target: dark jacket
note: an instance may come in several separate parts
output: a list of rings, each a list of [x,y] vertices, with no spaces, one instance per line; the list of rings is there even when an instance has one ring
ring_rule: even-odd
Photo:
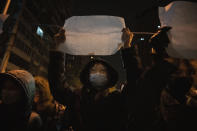
[[[166,83],[174,67],[170,64],[168,62],[162,61],[153,66],[148,70],[146,71],[141,79],[138,80],[136,94],[134,95],[135,99],[134,106],[135,104],[134,114],[135,120],[135,124],[134,124],[136,128],[135,130],[141,131],[146,130],[152,130],[150,131],[157,130],[161,130],[163,124],[161,119],[159,107],[160,103],[160,97],[162,89],[166,86]]]
[[[64,70],[65,54],[59,52],[51,51],[50,54],[49,75],[49,81],[52,93],[57,100],[62,103],[67,105],[69,104],[72,111],[74,110],[78,113],[72,113],[74,114],[78,114],[78,118],[72,121],[76,121],[81,122],[73,125],[79,130],[95,130],[93,131],[100,130],[108,130],[121,131],[125,130],[125,125],[128,113],[128,105],[124,102],[129,102],[126,100],[129,93],[126,87],[121,93],[117,91],[110,93],[105,97],[103,97],[97,101],[94,101],[93,97],[95,92],[92,90],[88,90],[90,89],[90,85],[87,79],[87,71],[92,63],[98,61],[102,63],[107,66],[108,70],[113,77],[108,85],[110,87],[114,87],[118,79],[118,75],[117,71],[112,68],[112,66],[105,61],[99,60],[92,60],[84,69],[81,73],[81,81],[84,86],[79,97],[69,91],[68,89],[64,88],[65,79],[64,74]],[[138,73],[135,73],[139,70],[137,65],[137,61],[135,57],[135,52],[130,48],[122,51],[122,57],[124,61],[124,65],[127,71],[127,76],[132,77],[128,81],[129,84],[128,85],[134,89],[136,84],[136,80]],[[75,105],[78,105],[79,108],[76,110]],[[132,71],[133,75],[128,75],[132,73]]]
[[[115,86],[118,80],[118,74],[116,70],[108,63],[103,60],[96,59],[92,59],[85,67],[82,71],[80,77],[81,81],[84,85],[82,90],[80,102],[80,116],[82,120],[81,126],[81,130],[88,131],[94,130],[95,131],[104,130],[102,131],[109,130],[118,131],[125,130],[124,127],[124,123],[126,118],[125,113],[126,112],[125,107],[125,102],[124,98],[121,93],[115,90],[116,91],[110,92],[109,93],[108,88],[111,88]],[[103,64],[106,68],[109,76],[109,81],[105,88],[106,94],[104,92],[102,95],[98,100],[95,100],[95,96],[100,91],[95,91],[91,85],[89,81],[89,75],[88,75],[91,68],[95,63],[99,63]]]
[[[13,109],[6,105],[2,104],[0,106],[0,125],[1,129],[3,129],[7,131],[12,131],[27,130],[29,118],[30,118],[31,111],[33,99],[35,91],[35,86],[34,79],[31,74],[26,71],[22,70],[13,70],[6,73],[1,73],[0,76],[0,83],[6,79],[10,79],[14,81],[18,84],[19,84],[19,87],[23,89],[25,93],[24,92],[25,97],[23,98],[25,98],[21,105],[18,105],[19,108],[17,109]],[[0,91],[1,93],[1,88]]]
[[[196,125],[195,123],[197,119],[197,108],[192,106],[187,106],[189,105],[179,103],[179,102],[175,97],[171,95],[170,91],[166,90],[168,89],[163,89],[161,95],[161,113],[164,119],[165,129],[165,131],[169,131],[188,130],[192,130],[196,128],[195,125]]]

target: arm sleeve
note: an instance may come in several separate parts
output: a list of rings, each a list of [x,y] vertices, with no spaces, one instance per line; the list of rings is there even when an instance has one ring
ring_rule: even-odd
[[[69,89],[65,87],[66,78],[65,77],[65,54],[61,52],[55,51],[50,51],[50,60],[48,68],[48,78],[50,86],[50,89],[55,99],[56,100],[60,103],[64,105],[65,105],[69,106],[72,98],[73,94]]]
[[[134,102],[137,89],[137,82],[140,77],[141,72],[142,72],[140,67],[139,64],[140,64],[138,60],[137,59],[136,55],[135,48],[131,47],[130,48],[122,49],[122,57],[127,76],[127,83],[123,89],[122,92],[122,96],[126,103],[124,104],[128,107],[125,108],[129,111],[126,111],[130,114],[131,113],[133,109],[133,105],[132,103]]]
[[[140,64],[138,60],[137,61],[136,53],[134,47],[129,47],[131,48],[122,49],[122,57],[124,65],[125,70],[126,68],[127,77],[127,81],[128,85],[135,85],[138,78],[139,78],[141,71],[139,64]]]

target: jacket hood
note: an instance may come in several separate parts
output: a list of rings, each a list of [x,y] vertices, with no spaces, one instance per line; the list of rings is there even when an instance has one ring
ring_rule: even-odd
[[[90,86],[89,77],[89,71],[92,66],[96,63],[100,63],[102,64],[106,67],[109,74],[111,78],[108,85],[108,88],[115,86],[118,88],[120,87],[120,85],[126,81],[126,74],[124,68],[123,70],[123,65],[121,56],[120,51],[116,53],[117,54],[106,56],[90,56],[90,60],[89,61],[85,66],[81,72],[80,77],[80,79],[83,85],[86,86]]]
[[[13,70],[9,71],[5,73],[0,73],[0,81],[4,81],[6,79],[10,79],[18,83],[21,88],[23,88],[24,91],[27,99],[26,98],[25,108],[24,106],[25,110],[25,115],[29,116],[31,111],[33,100],[35,92],[35,82],[33,76],[28,72],[24,70]]]

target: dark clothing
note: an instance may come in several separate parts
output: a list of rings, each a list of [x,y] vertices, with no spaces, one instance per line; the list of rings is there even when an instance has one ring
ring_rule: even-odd
[[[162,117],[160,113],[160,107],[159,109],[160,103],[160,98],[162,89],[165,88],[170,75],[175,69],[175,67],[171,64],[165,61],[161,60],[154,65],[148,70],[146,71],[142,77],[138,81],[137,86],[138,88],[135,95],[134,94],[135,99],[134,114],[133,119],[135,119],[134,123],[135,130],[143,131],[148,130],[154,131],[161,130],[162,130],[163,126],[163,122]]]
[[[195,125],[196,125],[195,123],[197,119],[197,111],[196,107],[187,106],[186,104],[180,104],[165,88],[162,92],[161,97],[161,109],[162,115],[164,119],[164,126],[165,131],[170,131],[187,130],[192,130],[196,128]]]
[[[41,111],[37,111],[37,112],[41,118],[42,120],[42,131],[61,131],[65,129],[68,129],[68,122],[67,117],[68,109],[63,105],[62,105],[55,101],[54,100],[51,104],[55,105],[54,106],[54,108],[52,109],[45,108],[47,109]]]
[[[66,78],[64,76],[65,70],[65,54],[60,52],[55,51],[51,51],[50,54],[50,61],[48,69],[48,78],[51,91],[54,98],[56,100],[60,103],[64,105],[71,106],[73,103],[73,99],[75,98],[73,93],[65,87],[64,88]]]
[[[7,131],[22,131],[27,130],[28,126],[28,122],[30,117],[32,104],[35,90],[35,86],[34,79],[31,74],[25,71],[21,70],[13,70],[6,73],[1,73],[0,76],[0,83],[1,83],[6,80],[9,79],[16,82],[19,86],[19,87],[23,89],[25,93],[24,94],[24,101],[20,102],[20,104],[14,105],[12,105],[0,104],[0,125],[1,129],[3,129]],[[1,93],[1,88],[0,91]]]
[[[84,86],[81,92],[80,96],[73,93],[64,87],[65,78],[64,77],[64,54],[60,52],[56,52],[52,51],[54,52],[50,52],[49,76],[49,81],[52,93],[56,99],[61,103],[68,105],[72,111],[75,116],[72,123],[73,127],[77,130],[92,131],[102,130],[103,131],[108,130],[118,131],[122,131],[126,130],[125,127],[126,121],[127,123],[128,111],[126,105],[126,101],[128,94],[128,90],[126,87],[121,93],[117,91],[110,93],[106,96],[101,97],[100,99],[96,100],[94,98],[97,92],[95,92],[89,87],[90,85],[83,81],[82,82]],[[135,76],[137,71],[137,66],[132,64],[137,64],[137,62],[132,53],[133,53],[132,48],[123,50],[122,55],[123,53],[123,58],[125,66],[127,70],[128,74],[133,73],[133,76],[129,75],[131,77],[128,81],[128,83],[133,82],[135,83],[127,84],[131,87],[133,84],[135,86],[137,76]],[[112,82],[110,88],[116,83]],[[85,76],[82,73],[81,76]],[[107,62],[103,61],[107,64]]]
[[[2,104],[0,106],[0,124],[1,130],[5,129],[7,131],[20,131],[18,130],[26,131],[28,126],[27,120],[23,113],[19,113],[19,111],[13,112],[13,110],[10,110],[10,107],[6,107],[6,105]]]
[[[43,131],[41,127],[42,127],[43,123],[41,117],[39,116],[40,115],[35,112],[32,112],[30,116],[28,127],[28,131]]]
[[[88,94],[92,92],[84,92],[81,101],[81,108],[82,128],[81,130],[86,131],[92,131],[90,130],[99,131],[106,131],[110,130],[117,131],[123,131],[125,130],[126,118],[127,113],[125,109],[125,102],[123,98],[120,93],[115,91],[116,92],[111,93],[105,97],[102,98],[97,101],[93,100],[95,99],[89,97],[93,94]]]

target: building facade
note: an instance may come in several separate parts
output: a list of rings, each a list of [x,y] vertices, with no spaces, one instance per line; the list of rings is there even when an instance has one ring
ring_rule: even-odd
[[[6,70],[19,69],[24,69],[30,72],[34,75],[39,75],[47,77],[48,73],[49,53],[49,48],[53,41],[53,37],[64,24],[65,20],[66,19],[71,16],[71,11],[69,10],[70,4],[68,0],[61,0],[57,2],[52,0],[27,0],[29,1],[23,0],[12,0],[7,13],[10,17],[18,15],[17,18],[19,20],[18,24],[18,28],[16,33],[14,39],[13,45],[10,51],[10,55],[6,69]],[[0,61],[2,64],[2,60],[8,47],[8,43],[12,35],[13,35],[12,30],[13,27],[16,23],[16,21],[11,19],[6,21],[7,22],[4,26],[4,32],[0,34]],[[70,55],[66,55],[66,60],[65,67],[67,71],[69,76],[76,73],[74,69],[78,65],[80,65],[81,61],[81,57],[74,56]],[[2,0],[0,9],[3,10],[3,6],[1,6],[6,4],[6,0]]]

